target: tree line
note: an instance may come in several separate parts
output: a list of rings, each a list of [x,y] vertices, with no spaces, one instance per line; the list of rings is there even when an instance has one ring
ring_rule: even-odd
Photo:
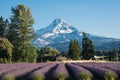
[[[78,41],[76,40],[72,40],[70,43],[69,48],[68,55],[71,59],[76,60],[82,59],[87,60],[92,59],[94,56],[94,51],[95,53],[94,48],[92,41],[87,37],[86,33],[83,32],[82,45],[82,50],[81,48]]]

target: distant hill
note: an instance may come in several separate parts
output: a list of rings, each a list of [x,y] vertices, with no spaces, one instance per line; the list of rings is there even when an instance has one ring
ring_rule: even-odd
[[[31,42],[38,47],[51,46],[61,51],[67,51],[68,49],[69,44],[72,39],[75,39],[79,41],[79,42],[81,46],[82,38],[82,31],[77,30],[76,28],[70,25],[65,21],[60,19],[55,19],[50,25],[45,28],[35,31],[37,32],[37,34],[36,38]],[[100,36],[98,36],[87,33],[87,35],[93,42],[96,50],[110,50],[115,48],[119,48],[118,40],[119,42],[120,40],[120,39],[111,38]]]

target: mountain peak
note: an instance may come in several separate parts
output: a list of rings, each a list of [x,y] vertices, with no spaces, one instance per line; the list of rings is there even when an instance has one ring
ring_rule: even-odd
[[[57,18],[53,21],[53,23],[57,23],[55,24],[62,22],[64,22],[64,20]]]
[[[73,27],[69,25],[66,21],[65,21],[61,19],[57,18],[54,20],[53,21],[45,30],[47,30],[47,32],[51,32],[55,34],[60,34],[58,33],[62,34],[61,33],[63,34],[65,33],[69,33],[73,32]]]
[[[54,20],[53,21],[49,26],[50,28],[51,26],[55,28],[56,27],[60,27],[57,25],[63,24],[61,25],[66,24],[67,24],[66,21],[65,21],[61,19],[57,18]]]
[[[53,33],[59,34],[57,33],[64,33],[62,34],[66,33],[70,33],[74,31],[73,30],[72,26],[71,26],[65,21],[61,19],[58,18],[54,20],[52,24],[53,27],[54,25]]]

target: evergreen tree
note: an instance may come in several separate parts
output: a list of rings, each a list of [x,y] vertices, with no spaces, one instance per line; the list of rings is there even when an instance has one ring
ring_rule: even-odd
[[[94,54],[94,47],[92,41],[85,35],[87,34],[83,32],[83,36],[82,45],[82,56],[85,60],[89,60],[89,59],[93,58]]]
[[[8,36],[7,36],[9,40],[14,46],[15,47],[14,50],[14,59],[15,57],[14,61],[15,60],[19,59],[19,61],[26,61],[26,63],[28,59],[26,58],[29,58],[29,54],[30,55],[34,53],[32,53],[26,49],[28,49],[29,48],[27,47],[32,48],[32,47],[31,43],[30,44],[31,40],[35,37],[35,32],[33,28],[32,27],[33,23],[34,25],[34,20],[30,12],[30,8],[26,8],[25,5],[21,4],[19,5],[16,7],[14,8],[13,6],[11,10],[12,10],[12,14],[13,14],[10,19],[11,21],[8,32]],[[26,45],[31,45],[30,47]],[[26,55],[27,55],[28,55],[27,57]]]
[[[1,15],[0,20],[0,36],[1,38],[5,38],[7,34],[7,29],[9,25],[9,23],[7,19],[4,21],[4,20]]]
[[[70,43],[69,48],[68,55],[71,59],[76,60],[80,59],[80,53],[81,51],[80,46],[77,40],[72,40]]]

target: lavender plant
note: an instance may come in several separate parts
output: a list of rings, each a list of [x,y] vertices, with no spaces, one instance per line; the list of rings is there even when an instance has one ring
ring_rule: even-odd
[[[70,72],[72,72],[72,73],[76,78],[78,80],[92,80],[92,76],[93,77],[91,72],[90,72],[82,67],[72,64],[68,63],[66,65]]]
[[[34,70],[35,69],[42,67],[46,65],[47,65],[47,63],[45,64],[40,63],[42,64],[37,63],[39,64],[35,63],[29,64],[31,63],[27,64],[29,63],[25,64],[18,64],[15,68],[13,65],[13,69],[11,66],[12,69],[9,70],[8,68],[8,71],[4,73],[1,77],[1,79],[4,79],[2,80],[6,79],[10,80],[8,79],[12,80],[10,79],[16,79],[17,77],[17,80],[20,76],[21,77],[26,74]],[[19,65],[19,66],[18,67],[18,65]],[[5,69],[5,71],[6,71],[6,70]]]
[[[116,80],[118,76],[115,72],[109,69],[106,69],[102,67],[92,65],[84,64],[77,64],[87,69],[93,73],[96,77],[101,79],[104,80]]]
[[[30,74],[30,79],[33,80],[44,80],[47,74],[51,69],[57,65],[56,63],[52,64],[48,65],[50,66],[46,66],[38,70],[33,72],[33,73]]]
[[[67,68],[66,68],[64,63],[60,63],[56,68],[56,69],[53,70],[53,74],[52,75],[55,79],[60,80],[66,80],[69,76],[69,72],[68,74]]]

